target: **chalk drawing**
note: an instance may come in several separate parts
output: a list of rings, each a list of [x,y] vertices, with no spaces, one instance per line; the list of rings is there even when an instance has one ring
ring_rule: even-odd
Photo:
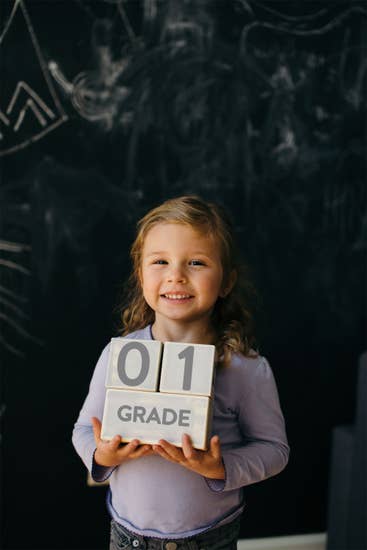
[[[7,126],[11,125],[10,124],[10,122],[8,118],[0,111],[0,121],[1,121]],[[0,132],[0,140],[3,139],[3,135],[1,131]]]
[[[130,93],[128,88],[124,86],[114,87],[115,82],[126,67],[128,62],[123,59],[116,62],[105,62],[104,66],[108,68],[108,74],[103,74],[103,80],[100,74],[95,71],[83,71],[76,76],[72,82],[68,81],[56,61],[52,60],[49,64],[49,70],[55,80],[69,97],[74,108],[82,117],[90,121],[99,121],[103,122],[107,129],[112,128],[113,122],[116,115],[117,107],[116,98],[120,102],[124,100]]]
[[[123,5],[123,1],[121,0],[117,0],[116,7],[119,15],[124,25],[128,35],[131,42],[133,42],[137,39],[136,34],[135,34],[131,24],[124,7]]]
[[[2,61],[2,67],[8,76],[2,82],[0,113],[0,156],[15,153],[41,138],[67,120],[66,116],[57,97],[34,30],[23,0],[15,0],[11,13],[0,37],[0,53]],[[19,48],[19,39],[21,35],[24,50]],[[15,43],[18,47],[14,48]]]
[[[7,287],[15,282],[14,277],[17,273],[19,277],[28,276],[32,273],[23,265],[24,259],[23,255],[32,249],[28,244],[0,239],[0,253],[20,255],[17,257],[13,255],[13,259],[0,258],[0,268],[3,272],[4,269],[9,270],[10,276],[1,277],[5,284],[0,284],[0,304],[1,308],[0,315],[0,323],[1,327],[0,336],[0,344],[12,353],[20,357],[24,357],[23,352],[9,341],[8,336],[8,331],[2,329],[6,327],[10,329],[10,334],[15,331],[20,337],[40,343],[38,339],[34,338],[27,330],[25,325],[30,318],[28,314],[23,309],[26,305],[28,301],[21,293],[23,291],[15,292]],[[21,283],[20,287],[24,286]]]
[[[254,21],[244,26],[241,35],[240,44],[241,54],[246,56],[248,48],[248,34],[254,29],[259,28],[263,28],[281,33],[302,37],[319,36],[324,34],[342,25],[342,23],[352,15],[356,14],[362,16],[367,16],[367,9],[357,6],[353,6],[329,22],[318,27],[308,29],[288,27],[283,24],[276,24],[260,21]],[[318,14],[314,14],[315,17],[324,13],[322,12],[318,12]],[[300,22],[301,18],[293,18]]]
[[[49,72],[62,90],[69,98],[73,107],[81,117],[90,121],[101,123],[105,129],[110,130],[114,124],[119,107],[131,92],[126,86],[115,84],[127,68],[131,60],[131,56],[126,48],[122,58],[114,60],[109,46],[96,40],[94,44],[94,54],[97,59],[97,70],[81,71],[70,81],[64,74],[60,64],[57,60],[50,60],[48,64]],[[124,0],[100,0],[114,6],[115,14],[112,19],[118,18],[122,24],[122,28],[118,32],[125,31],[129,42],[134,45],[138,40],[124,6]],[[129,126],[131,122],[131,113],[125,110],[119,114],[120,124]],[[87,12],[93,19],[97,19],[92,10],[88,5],[77,0],[81,8]],[[107,23],[107,34],[112,30]],[[106,24],[106,21],[99,24]]]
[[[99,0],[109,4],[115,6],[118,15],[121,19],[123,23],[128,36],[131,42],[134,42],[137,38],[123,4],[125,0]],[[81,9],[85,11],[89,16],[93,21],[99,17],[94,13],[93,9],[82,0],[75,0]],[[147,10],[147,9],[151,10],[151,6],[152,2],[148,2],[148,7],[145,2],[144,9]]]
[[[0,120],[2,120],[4,124],[7,124],[5,125],[9,126],[10,122],[8,118],[0,111]]]

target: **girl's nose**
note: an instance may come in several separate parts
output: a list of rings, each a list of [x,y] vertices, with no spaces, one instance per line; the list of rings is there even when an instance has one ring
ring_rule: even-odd
[[[181,283],[185,283],[186,281],[186,277],[184,272],[185,271],[178,267],[172,267],[169,273],[167,278],[168,282]]]

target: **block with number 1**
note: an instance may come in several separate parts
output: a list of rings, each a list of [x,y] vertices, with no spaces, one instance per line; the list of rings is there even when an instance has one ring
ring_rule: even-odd
[[[112,338],[106,380],[107,390],[102,425],[102,439],[110,440],[117,434],[121,435],[123,443],[136,438],[143,443],[153,444],[164,439],[177,446],[181,446],[181,438],[184,433],[190,434],[194,448],[207,450],[211,426],[215,346],[168,342],[163,344],[153,340],[131,340],[123,338]]]

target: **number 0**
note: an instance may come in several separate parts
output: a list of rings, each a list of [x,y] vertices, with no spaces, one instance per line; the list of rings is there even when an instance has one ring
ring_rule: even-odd
[[[146,347],[142,343],[138,342],[130,342],[122,348],[118,357],[118,374],[120,379],[125,385],[130,386],[138,386],[142,384],[148,376],[150,365],[150,359],[148,351]],[[139,374],[136,378],[131,378],[127,375],[126,370],[126,360],[128,353],[133,350],[140,352],[141,358],[141,366]]]

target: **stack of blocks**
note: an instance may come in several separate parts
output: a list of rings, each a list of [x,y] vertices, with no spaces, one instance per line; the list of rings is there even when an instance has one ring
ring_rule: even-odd
[[[184,432],[191,436],[193,447],[207,451],[211,425],[214,370],[215,346],[209,345],[169,342],[163,343],[158,341],[117,338],[112,338],[106,380],[106,395],[101,434],[102,439],[111,440],[116,434],[121,435],[123,443],[138,438],[141,443],[154,444],[163,438],[175,446],[181,447],[181,439]]]

